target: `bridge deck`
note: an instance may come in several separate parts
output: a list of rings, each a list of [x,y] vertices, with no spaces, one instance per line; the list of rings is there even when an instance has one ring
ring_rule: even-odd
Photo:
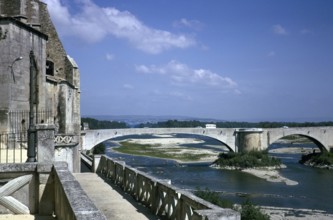
[[[132,197],[126,194],[119,188],[108,182],[101,177],[94,173],[76,173],[73,174],[83,189],[94,203],[99,210],[103,212],[107,219],[120,220],[124,220],[133,219],[133,220],[160,219],[151,213],[150,210],[136,202]]]

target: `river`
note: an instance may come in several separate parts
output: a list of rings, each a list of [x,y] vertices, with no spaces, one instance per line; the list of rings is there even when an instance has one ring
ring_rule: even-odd
[[[216,169],[209,167],[209,164],[193,164],[181,165],[171,160],[159,159],[139,156],[135,156],[117,153],[111,150],[107,152],[108,156],[124,161],[129,165],[158,178],[163,179],[170,179],[172,184],[180,188],[192,191],[198,189],[208,189],[214,191],[221,192],[223,198],[230,200],[236,203],[241,203],[248,197],[254,204],[265,206],[285,207],[301,209],[314,209],[326,211],[328,213],[333,213],[333,171],[314,168],[304,166],[298,163],[301,156],[300,154],[270,154],[273,156],[280,158],[282,162],[287,168],[279,170],[283,177],[299,182],[299,185],[289,186],[284,183],[272,183],[249,174],[237,171],[232,171]],[[210,138],[200,137],[209,145],[220,145],[220,143]],[[284,147],[288,147],[289,144],[277,143],[270,146],[270,149]],[[293,146],[315,148],[314,144],[294,144]],[[116,146],[109,141],[107,143],[110,148]],[[148,138],[151,136],[135,136],[135,138]],[[195,147],[192,143],[188,147]],[[115,140],[121,140],[120,138]]]

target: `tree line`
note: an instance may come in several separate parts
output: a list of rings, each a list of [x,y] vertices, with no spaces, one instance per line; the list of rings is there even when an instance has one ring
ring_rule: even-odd
[[[83,127],[84,123],[87,123],[89,127],[89,129],[107,129],[124,128],[129,128],[129,126],[124,122],[111,121],[103,120],[97,120],[93,118],[81,118],[81,124]]]
[[[207,122],[195,120],[188,120],[184,121],[174,120],[168,120],[166,121],[162,121],[154,123],[149,122],[145,123],[141,123],[135,126],[137,128],[185,128],[202,127],[204,128],[206,124],[216,124],[216,128],[269,128],[292,127],[314,127],[329,126],[333,126],[333,121],[319,122],[271,122],[267,121],[261,122],[248,122],[226,121],[222,121],[218,122],[214,121]],[[88,123],[90,129],[106,129],[127,128],[131,127],[125,122],[112,121],[102,120],[97,120],[93,118],[81,118],[81,124]]]
[[[217,129],[218,128],[268,128],[291,127],[312,127],[329,126],[333,126],[333,121],[321,122],[301,122],[303,123],[295,122],[270,122],[266,121],[262,122],[239,122],[233,121],[213,122],[215,121],[207,122],[197,121],[195,120],[189,121],[167,120],[169,121],[165,121],[154,123],[143,123],[138,125],[139,128],[147,127],[154,128],[170,128],[175,127],[173,128],[182,127],[205,127],[206,124],[216,124]]]

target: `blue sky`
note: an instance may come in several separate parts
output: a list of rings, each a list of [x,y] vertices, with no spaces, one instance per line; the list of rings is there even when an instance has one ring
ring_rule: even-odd
[[[171,115],[221,119],[225,120],[250,121],[270,120],[279,121],[310,121],[333,120],[333,1],[327,0],[168,0],[44,0],[49,6],[49,10],[60,37],[68,54],[75,59],[79,66],[81,75],[81,115]]]

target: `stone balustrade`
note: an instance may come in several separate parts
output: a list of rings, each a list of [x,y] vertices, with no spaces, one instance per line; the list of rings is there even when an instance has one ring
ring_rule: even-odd
[[[68,169],[67,163],[63,162],[55,162],[54,164],[48,163],[0,164],[0,213],[5,214],[28,214],[46,218],[47,219],[59,219],[74,220],[83,219],[106,220],[105,216],[99,211],[83,190],[72,174]]]
[[[117,161],[103,155],[100,159],[96,172],[103,175],[113,183],[117,185],[127,193],[128,193],[139,202],[151,209],[153,213],[166,219],[170,219],[213,220],[217,219],[230,220],[240,220],[240,214],[234,210],[228,209],[223,209],[195,196],[195,195],[187,191],[182,190],[168,183],[168,181],[157,179],[145,173],[139,171],[125,164],[125,162]]]

